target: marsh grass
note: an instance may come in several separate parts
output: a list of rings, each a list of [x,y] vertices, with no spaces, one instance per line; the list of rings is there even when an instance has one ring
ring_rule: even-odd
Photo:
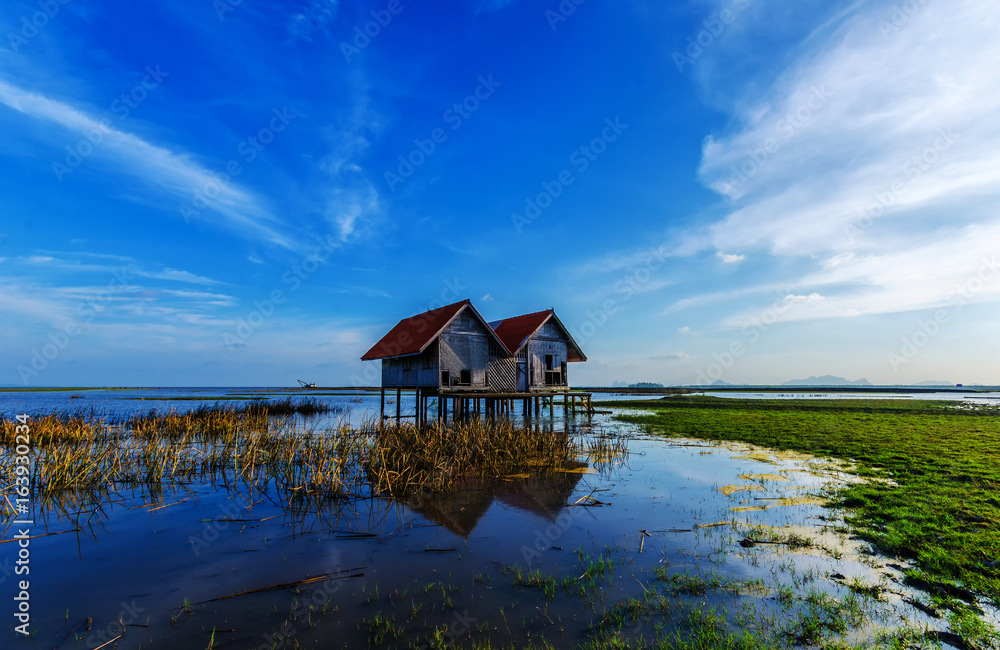
[[[370,419],[355,428],[340,422],[323,431],[310,430],[298,417],[329,411],[328,405],[311,399],[203,406],[184,412],[150,412],[113,418],[94,411],[46,414],[33,417],[30,422],[33,457],[32,488],[42,496],[75,491],[98,492],[145,486],[152,492],[164,484],[203,481],[273,487],[289,496],[349,499],[376,494],[400,498],[417,493],[441,493],[463,489],[471,480],[500,477],[519,471],[539,472],[581,467],[574,457],[587,453],[588,447],[572,441],[566,433],[515,426],[508,421],[477,420],[451,425],[386,424]],[[0,481],[13,486],[16,474],[15,454],[4,454],[0,462]],[[3,419],[0,423],[0,444],[12,446],[16,439],[15,421]]]
[[[371,440],[367,470],[373,486],[381,493],[399,498],[422,492],[446,492],[461,488],[476,479],[500,477],[526,469],[537,472],[575,467],[574,458],[584,450],[566,434],[551,430],[517,426],[506,420],[474,420],[447,426],[438,424],[422,427],[407,423],[396,426],[363,426],[362,430]]]

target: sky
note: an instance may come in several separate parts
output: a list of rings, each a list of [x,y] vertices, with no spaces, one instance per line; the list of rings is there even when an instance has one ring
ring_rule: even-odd
[[[626,382],[767,384],[827,374],[880,383],[1000,383],[1000,212],[999,5],[993,0],[820,1],[738,0],[449,0],[300,1],[196,0],[156,3],[8,0],[0,8],[0,384],[22,386],[282,386],[305,380],[329,386],[377,384],[378,365],[358,360],[399,319],[468,297],[489,321],[553,307],[590,359],[569,371],[577,386]]]

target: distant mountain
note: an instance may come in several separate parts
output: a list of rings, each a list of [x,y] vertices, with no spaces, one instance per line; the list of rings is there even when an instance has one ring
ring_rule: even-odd
[[[952,387],[955,385],[953,382],[941,381],[932,381],[924,381],[913,384],[913,386],[945,386]]]
[[[851,381],[844,378],[828,375],[817,377],[811,377],[804,379],[786,381],[781,385],[788,386],[871,386],[872,384],[866,379],[862,379],[855,381]]]
[[[721,380],[717,380],[710,385],[712,386],[731,386],[733,385],[726,382],[725,382],[720,379]]]

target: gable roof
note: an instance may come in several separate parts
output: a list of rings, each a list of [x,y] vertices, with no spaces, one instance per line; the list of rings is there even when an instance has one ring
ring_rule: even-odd
[[[531,335],[537,331],[553,313],[552,309],[491,322],[489,324],[511,354],[516,354]]]
[[[547,310],[491,322],[490,325],[509,352],[513,355],[517,353],[528,340],[532,336],[547,322],[551,319],[563,332],[568,341],[568,361],[575,362],[588,360],[585,355],[568,330],[558,318],[553,309]]]
[[[467,299],[463,301],[425,312],[402,320],[393,328],[360,359],[364,361],[418,354],[423,352],[458,315],[468,308],[483,325],[485,330],[492,334],[496,343],[502,343],[485,320]]]

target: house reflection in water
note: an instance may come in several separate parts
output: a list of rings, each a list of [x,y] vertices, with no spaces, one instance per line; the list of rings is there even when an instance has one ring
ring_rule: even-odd
[[[566,505],[582,476],[579,472],[554,471],[532,474],[527,478],[498,478],[488,482],[474,481],[461,491],[449,495],[407,499],[406,504],[414,512],[462,537],[468,537],[495,501],[512,508],[531,513],[553,522]],[[582,463],[575,463],[573,468],[580,469],[586,466]]]

